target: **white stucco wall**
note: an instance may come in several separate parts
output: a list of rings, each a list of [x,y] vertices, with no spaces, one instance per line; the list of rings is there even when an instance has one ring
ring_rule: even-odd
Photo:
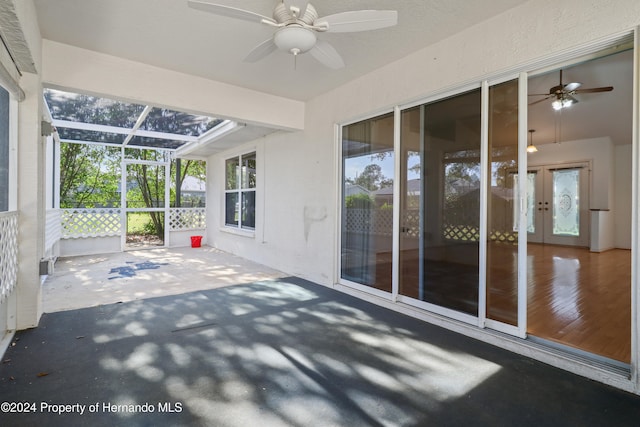
[[[632,192],[632,145],[615,146],[615,191],[614,212],[615,234],[615,246],[619,248],[631,249],[632,219],[632,200],[631,196]]]
[[[40,74],[23,73],[19,83],[25,94],[25,100],[18,104],[18,185],[19,237],[18,279],[16,290],[16,328],[21,329],[37,326],[42,312],[41,289],[39,273],[39,263],[44,251],[44,230],[45,224],[44,195],[44,140],[40,135],[40,124],[42,117],[42,93],[41,78]],[[37,70],[41,70],[41,40],[34,7],[31,0],[14,2],[19,21]]]

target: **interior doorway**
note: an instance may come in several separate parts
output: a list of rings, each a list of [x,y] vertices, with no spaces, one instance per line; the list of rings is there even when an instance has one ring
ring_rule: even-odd
[[[582,163],[555,165],[545,165],[529,169],[527,176],[528,197],[527,210],[527,240],[531,243],[541,243],[585,247],[589,246],[589,185],[590,167],[589,163]]]

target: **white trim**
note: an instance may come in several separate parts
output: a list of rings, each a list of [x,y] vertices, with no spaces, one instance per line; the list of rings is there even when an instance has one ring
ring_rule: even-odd
[[[164,213],[163,217],[164,221],[164,236],[163,241],[165,247],[169,247],[171,242],[170,241],[170,197],[171,179],[170,168],[171,162],[171,158],[169,158],[169,162],[165,162],[164,169],[165,167],[165,178]],[[178,200],[176,204],[179,205],[179,201]]]
[[[632,202],[631,251],[632,255],[631,262],[631,377],[636,393],[640,393],[640,316],[638,304],[640,304],[640,280],[638,276],[640,272],[640,246],[639,242],[640,236],[640,211],[638,207],[640,200],[640,128],[640,82],[640,27],[636,27],[634,38],[633,96],[632,156]]]
[[[176,149],[176,155],[180,157],[187,155],[192,152],[201,147],[210,144],[242,129],[247,125],[241,124],[230,120],[226,120],[203,134],[196,141],[190,142]]]
[[[219,231],[243,237],[250,238],[255,238],[255,229],[253,230],[245,228],[240,228],[226,225],[222,225],[219,229]]]
[[[401,110],[397,105],[394,109],[394,131],[393,135],[394,155],[394,171],[393,194],[392,243],[392,290],[391,297],[393,301],[397,300],[399,292],[399,282],[400,234],[400,220],[401,214],[400,209],[401,183],[402,179],[401,172],[402,169],[401,164]]]
[[[398,298],[398,302],[410,306],[438,315],[457,321],[476,326],[478,323],[478,317],[462,312],[451,309],[431,303],[406,296],[400,295]]]
[[[136,134],[142,124],[147,117],[150,112],[151,112],[152,108],[151,106],[147,105],[144,109],[143,111],[138,118],[134,126],[130,131],[130,132],[123,142],[122,145],[124,146],[128,145],[130,141]]]
[[[59,139],[59,142],[78,144],[94,145],[107,146],[117,148],[121,148],[124,146],[120,143],[100,142],[81,140]],[[150,150],[161,151],[174,152],[178,149],[174,148],[159,147],[136,145],[130,144],[125,147],[128,148],[132,148],[144,150]]]
[[[342,208],[344,197],[342,192],[343,178],[342,155],[342,126],[336,122],[334,125],[334,142],[333,147],[334,151],[333,155],[334,161],[334,184],[333,182],[334,192],[337,196],[334,206],[334,212],[335,216],[334,227],[333,246],[334,250],[333,263],[332,279],[331,283],[333,287],[338,283],[341,271],[341,237],[342,215]]]
[[[488,201],[489,187],[491,183],[491,178],[487,172],[490,168],[489,161],[489,84],[486,80],[482,82],[481,91],[481,133],[480,164],[481,172],[485,170],[485,173],[480,173],[480,216],[479,221],[480,225],[479,230],[479,273],[478,296],[478,327],[483,328],[486,326],[487,292],[487,244],[489,223],[488,222]]]
[[[77,122],[65,120],[55,119],[51,122],[55,127],[101,132],[129,135],[134,132],[132,128],[123,128],[114,126]],[[194,136],[175,134],[171,134],[162,132],[143,130],[139,129],[135,131],[135,136],[139,136],[169,140],[191,142],[195,142],[198,138]]]
[[[171,162],[164,161],[148,160],[138,160],[126,158],[122,161],[125,165],[138,164],[154,166],[166,166],[166,165]]]
[[[500,321],[494,320],[488,318],[484,320],[486,328],[517,337],[522,338],[526,338],[521,336],[521,332],[519,327],[517,326],[510,325],[506,323]]]
[[[517,322],[518,334],[521,338],[525,338],[527,334],[527,293],[528,289],[527,272],[527,244],[528,232],[518,232],[518,259],[517,308]],[[528,112],[528,76],[526,72],[521,72],[518,81],[518,172],[520,177],[527,177],[527,156]],[[527,198],[527,179],[519,179],[518,181],[520,200],[518,201],[520,208],[519,224],[527,224],[526,214],[527,212],[526,204]]]
[[[18,139],[19,107],[18,102],[13,96],[9,96],[9,172],[8,174],[9,184],[8,205],[9,211],[14,211],[18,209]]]
[[[148,208],[144,207],[146,208],[126,208],[126,212],[130,212],[134,213],[139,212],[162,212],[166,211],[164,207],[156,208]],[[113,208],[116,209],[120,209],[118,208]]]
[[[125,251],[126,247],[127,227],[126,201],[127,185],[127,176],[125,152],[125,147],[121,146],[121,188],[120,186],[121,202],[120,204],[121,208],[121,215],[120,219],[121,223],[121,251]]]
[[[408,102],[399,104],[399,109],[404,110],[409,109],[421,105],[443,100],[447,98],[455,96],[481,88],[481,80],[477,80],[473,82],[446,88],[442,90],[436,91],[422,97],[413,99],[414,100]]]
[[[361,293],[368,294],[377,298],[383,299],[389,301],[393,303],[393,298],[391,293],[370,286],[347,280],[349,279],[340,278],[339,282],[334,286],[338,289],[352,289]]]
[[[223,177],[221,181],[222,187],[220,208],[221,206],[221,231],[226,231],[233,229],[240,231],[247,231],[251,233],[251,237],[255,237],[255,232],[258,225],[258,187],[259,185],[258,178],[263,179],[262,175],[258,174],[259,160],[262,156],[262,152],[259,153],[258,147],[253,147],[244,150],[236,155],[224,157],[222,160],[222,171]],[[241,212],[242,208],[242,194],[254,192],[254,227],[247,227],[243,225]],[[256,165],[255,175],[256,179],[256,183],[254,187],[243,188],[242,173],[242,163],[244,157],[253,157]],[[226,195],[231,193],[238,194],[239,221],[236,225],[226,223]],[[233,189],[227,189],[227,176],[226,172],[227,160],[238,159],[238,169],[236,173],[236,181],[237,187]],[[240,233],[240,235],[248,235],[248,233]]]

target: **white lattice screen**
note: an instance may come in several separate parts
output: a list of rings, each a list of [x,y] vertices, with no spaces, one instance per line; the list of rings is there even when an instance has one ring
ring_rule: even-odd
[[[392,235],[393,225],[393,211],[390,209],[379,209],[375,210],[352,208],[348,208],[346,211],[346,231],[350,232],[369,233],[377,235]]]
[[[119,208],[97,208],[93,209],[65,209],[61,210],[62,234],[63,238],[93,237],[116,236],[121,234],[121,219],[120,215],[121,211]]]
[[[2,304],[11,293],[16,285],[17,277],[17,261],[18,247],[17,243],[18,229],[18,214],[15,212],[4,212],[0,214],[0,304]]]
[[[206,208],[170,208],[169,226],[171,231],[175,231],[197,229],[202,229],[206,228]]]

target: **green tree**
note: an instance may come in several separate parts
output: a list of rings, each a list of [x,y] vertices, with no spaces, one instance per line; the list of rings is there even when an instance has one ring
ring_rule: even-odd
[[[384,176],[380,165],[373,163],[375,164],[370,164],[364,167],[363,172],[350,181],[352,183],[363,187],[370,191],[374,191],[392,185],[393,180]]]
[[[69,143],[63,143],[60,147],[60,204],[62,208],[108,206],[119,206],[120,202],[118,187],[120,172],[120,150],[105,146]]]

